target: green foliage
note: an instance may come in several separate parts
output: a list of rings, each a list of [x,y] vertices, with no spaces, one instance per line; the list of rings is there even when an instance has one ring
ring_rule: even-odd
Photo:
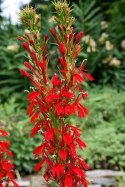
[[[78,0],[79,4],[78,5],[74,3],[73,6],[73,10],[74,16],[77,20],[75,24],[76,31],[83,30],[85,34],[87,33],[98,36],[99,33],[100,35],[100,30],[99,26],[100,22],[102,19],[102,15],[101,10],[99,6],[97,8],[96,3],[96,1],[94,0],[93,1],[89,0],[84,0],[86,1]]]
[[[123,172],[123,176],[121,177],[117,177],[116,179],[117,181],[115,187],[124,187],[125,183],[125,173],[122,169],[121,172]]]
[[[23,125],[23,129],[19,129],[21,128],[18,126],[22,124],[17,124],[17,126],[10,130],[9,133],[9,140],[11,144],[10,149],[13,152],[14,158],[13,162],[16,168],[22,174],[24,174],[33,173],[33,169],[35,165],[38,161],[39,160],[34,160],[33,153],[34,148],[40,143],[40,139],[37,135],[35,138],[30,138],[29,135],[29,129],[24,126]]]
[[[125,168],[125,158],[124,154],[125,150],[124,146],[125,142],[125,132],[123,132],[116,128],[117,124],[110,124],[106,123],[106,124],[95,128],[88,131],[87,134],[83,134],[82,137],[87,144],[87,150],[85,150],[82,154],[84,158],[85,159],[86,159],[91,168],[95,168],[110,169],[119,169],[120,167]],[[121,127],[122,129],[125,128],[125,119],[123,122],[122,120]]]
[[[74,9],[73,10],[74,16],[78,19],[75,25],[76,31],[83,30],[85,36],[82,38],[83,48],[78,61],[81,62],[85,57],[88,61],[87,68],[91,74],[93,74],[96,83],[102,85],[106,85],[104,84],[110,85],[114,88],[118,90],[125,90],[125,40],[124,27],[125,23],[123,10],[124,10],[125,3],[123,1],[107,2],[110,6],[106,6],[107,9],[103,12],[104,8],[103,3],[96,0],[92,1],[88,0],[83,1],[79,0],[79,5],[73,4]]]
[[[29,119],[26,115],[24,110],[20,108],[18,104],[16,103],[15,102],[15,98],[13,97],[11,97],[8,102],[5,103],[0,105],[0,126],[3,126],[3,128],[6,128],[9,133],[10,149],[13,153],[14,157],[13,164],[14,162],[15,167],[22,175],[25,174],[32,173],[33,171],[34,166],[38,161],[39,160],[34,160],[33,155],[33,151],[36,146],[39,145],[40,141],[40,139],[39,135],[33,138],[31,138],[29,137],[29,133],[31,128],[29,125]]]
[[[83,158],[87,160],[91,168],[117,169],[121,168],[125,168],[125,154],[124,156],[125,149],[125,145],[124,147],[125,141],[125,97],[124,92],[118,92],[109,88],[100,90],[99,88],[95,88],[97,89],[93,89],[89,97],[87,106],[90,112],[90,115],[83,120],[82,125],[80,121],[76,121],[79,125],[80,123],[82,128],[84,125],[84,131],[82,135],[81,134],[82,139],[86,142],[87,146],[86,150],[82,151],[81,152]],[[74,118],[72,122],[76,120]]]
[[[101,87],[97,87],[95,88],[88,88],[89,95],[86,101],[85,100],[85,105],[88,109],[89,111],[89,115],[85,117],[81,124],[81,122],[82,121],[77,118],[73,118],[71,122],[75,123],[75,120],[79,125],[80,123],[83,128],[89,129],[87,128],[93,128],[98,127],[104,124],[108,123],[112,123],[117,121],[117,119],[124,119],[125,103],[125,95],[123,91],[119,92],[116,91],[109,87],[105,87],[102,89]]]
[[[19,28],[17,26],[13,26],[10,21],[4,22],[6,21],[1,21],[0,32],[0,43],[2,44],[0,47],[0,89],[0,96],[2,100],[3,100],[10,96],[11,93],[23,91],[28,85],[28,83],[23,76],[21,76],[19,72],[19,68],[21,67],[22,63],[22,62],[26,59],[21,57],[25,54],[24,53],[18,44],[17,39],[16,39],[20,32]]]

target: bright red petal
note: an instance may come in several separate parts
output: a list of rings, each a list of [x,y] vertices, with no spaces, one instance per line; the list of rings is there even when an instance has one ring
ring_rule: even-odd
[[[70,176],[66,176],[64,183],[64,187],[72,187],[72,177]]]
[[[66,160],[67,153],[64,149],[62,149],[59,151],[59,155],[63,162],[64,161]]]

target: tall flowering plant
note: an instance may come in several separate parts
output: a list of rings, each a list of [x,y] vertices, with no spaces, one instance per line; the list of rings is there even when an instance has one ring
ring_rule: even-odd
[[[8,160],[8,157],[12,158],[11,157],[13,156],[11,152],[8,149],[9,143],[10,142],[1,140],[1,137],[6,137],[8,135],[7,132],[1,129],[0,130],[0,187],[9,187],[10,182],[12,182],[15,187],[18,187],[17,183],[14,180],[14,166],[9,158]]]
[[[55,74],[50,78],[48,78],[47,70],[48,62],[48,57],[46,53],[46,46],[48,42],[48,34],[40,38],[39,28],[40,16],[36,14],[34,9],[27,7],[20,12],[20,19],[24,27],[26,27],[29,31],[25,31],[23,36],[19,36],[18,39],[22,41],[22,45],[27,53],[28,61],[23,63],[27,70],[23,69],[20,69],[21,74],[30,79],[33,86],[31,91],[28,91],[27,98],[29,102],[27,113],[30,117],[30,122],[33,126],[30,135],[32,137],[37,133],[41,134],[42,140],[40,145],[36,147],[33,153],[35,158],[39,157],[41,158],[40,162],[35,165],[34,170],[39,171],[44,164],[45,168],[43,175],[46,181],[53,180],[61,187],[76,187],[82,184],[87,187],[87,183],[84,171],[88,169],[87,165],[81,157],[76,152],[77,146],[81,149],[85,148],[86,144],[80,139],[81,130],[69,122],[71,117],[77,114],[79,118],[83,118],[88,114],[88,110],[82,105],[81,100],[86,98],[87,94],[82,88],[82,84],[86,78],[92,81],[93,79],[89,73],[85,69],[84,60],[79,67],[76,65],[77,57],[81,49],[80,40],[83,35],[83,31],[75,34],[72,26],[75,20],[74,18],[70,16],[71,10],[67,2],[65,1],[58,1],[53,3],[55,7],[56,14],[53,18],[56,26],[56,30],[50,27],[50,31],[56,42],[60,55],[58,62],[60,67],[57,74]]]

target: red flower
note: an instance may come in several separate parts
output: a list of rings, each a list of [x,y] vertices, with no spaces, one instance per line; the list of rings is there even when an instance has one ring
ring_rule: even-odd
[[[75,140],[80,148],[81,149],[84,147],[86,147],[86,145],[82,140],[78,139]]]
[[[73,169],[76,174],[80,177],[84,177],[84,173],[83,172],[80,168],[76,167],[73,168],[75,169]]]
[[[61,41],[59,44],[59,48],[60,52],[62,55],[63,56],[64,55],[66,51],[63,43]]]
[[[75,44],[77,44],[83,35],[83,32],[81,31],[76,35]]]
[[[70,145],[72,142],[72,138],[69,134],[65,134],[63,135],[63,139],[65,143],[65,144]]]
[[[42,165],[45,161],[46,160],[41,160],[40,162],[35,165],[34,170],[35,171],[39,171],[42,166]]]
[[[4,136],[8,136],[7,132],[1,129],[0,130],[0,135]]]
[[[61,84],[61,81],[59,80],[57,75],[55,73],[52,78],[52,82],[53,86],[57,86]]]
[[[15,187],[18,187],[17,183],[14,180],[14,166],[11,162],[8,157],[12,157],[13,156],[11,152],[8,149],[9,143],[6,141],[4,141],[0,140],[0,185],[1,187],[6,186],[6,187],[9,186],[10,181],[11,182],[13,183]],[[1,129],[0,130],[0,136],[6,137],[8,134],[7,132]],[[3,182],[4,180],[4,184],[3,186]]]
[[[66,159],[67,153],[64,149],[60,149],[59,154],[60,157],[62,161],[65,161]]]
[[[57,177],[56,176],[58,177],[62,174],[64,174],[64,166],[60,164],[56,164],[54,167],[53,165],[52,172],[53,177]]]
[[[53,136],[54,136],[54,132],[51,130],[49,131],[47,131],[44,136],[45,140],[52,140]]]
[[[28,43],[27,42],[23,42],[22,45],[24,48],[25,49],[30,53],[30,49]]]
[[[65,187],[72,187],[72,180],[73,180],[71,176],[69,175],[70,176],[66,175],[64,182]]]

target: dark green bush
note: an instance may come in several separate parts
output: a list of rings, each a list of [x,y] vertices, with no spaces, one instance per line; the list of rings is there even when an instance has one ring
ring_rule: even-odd
[[[83,1],[79,0],[78,5],[74,3],[74,7],[73,11],[74,15],[77,19],[77,21],[75,25],[76,31],[80,30],[84,30],[84,36],[82,40],[83,44],[83,48],[79,57],[79,63],[85,58],[88,60],[87,67],[89,70],[89,72],[93,74],[96,83],[102,85],[106,85],[104,84],[110,85],[114,88],[118,90],[125,90],[125,39],[124,28],[125,22],[124,15],[123,11],[125,6],[125,2],[121,1],[107,2],[109,6],[105,6],[104,10],[104,2],[100,2],[100,3],[96,0],[92,1],[88,0]]]

